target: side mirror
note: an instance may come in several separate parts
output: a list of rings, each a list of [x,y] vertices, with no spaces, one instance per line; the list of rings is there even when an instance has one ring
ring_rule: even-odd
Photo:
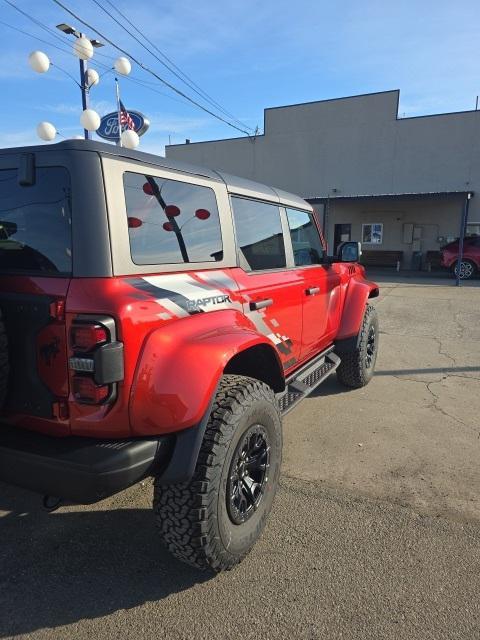
[[[361,243],[359,242],[345,242],[340,244],[337,251],[337,255],[338,261],[343,262],[358,262],[362,254]]]

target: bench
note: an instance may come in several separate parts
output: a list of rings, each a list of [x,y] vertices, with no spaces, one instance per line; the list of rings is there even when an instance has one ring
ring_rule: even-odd
[[[370,250],[362,250],[361,263],[366,266],[370,266],[397,267],[397,263],[401,264],[403,256],[403,251]]]

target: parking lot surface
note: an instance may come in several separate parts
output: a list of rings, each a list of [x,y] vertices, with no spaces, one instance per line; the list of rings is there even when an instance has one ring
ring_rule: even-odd
[[[332,378],[286,417],[283,474],[280,491],[265,534],[247,559],[237,569],[215,576],[178,564],[159,546],[150,510],[151,486],[148,481],[101,503],[89,507],[68,506],[50,515],[41,510],[39,496],[0,484],[0,637],[67,638],[336,638],[475,639],[480,637],[480,470],[480,283],[454,288],[451,281],[381,278],[381,297],[376,301],[382,330],[377,375],[366,389],[346,391]]]

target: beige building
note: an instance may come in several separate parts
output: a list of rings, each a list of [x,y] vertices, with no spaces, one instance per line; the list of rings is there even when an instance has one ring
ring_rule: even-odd
[[[249,137],[167,146],[166,156],[218,169],[297,193],[314,204],[321,215],[330,248],[347,239],[362,241],[366,260],[376,264],[398,264],[402,268],[436,268],[440,246],[459,235],[467,199],[470,194],[467,234],[480,233],[480,198],[472,197],[480,188],[480,111],[471,111],[416,117],[400,118],[398,114],[399,90],[265,109],[264,135]]]

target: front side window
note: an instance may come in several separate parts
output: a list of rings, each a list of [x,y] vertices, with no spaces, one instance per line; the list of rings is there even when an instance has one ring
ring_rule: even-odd
[[[214,191],[208,187],[130,172],[125,172],[124,183],[129,237],[132,260],[136,264],[168,264],[198,262],[214,262],[223,260],[223,249],[218,209]]]
[[[318,230],[314,221],[312,213],[287,208],[286,209],[293,249],[295,265],[299,266],[317,264],[321,263],[323,255],[323,249]]]
[[[279,207],[271,204],[233,196],[232,200],[234,221],[237,243],[241,256],[243,265],[250,270],[262,270],[286,268],[286,260],[284,242]]]
[[[9,273],[68,276],[72,269],[71,209],[70,176],[66,168],[60,167],[37,167],[35,174],[35,184],[21,187],[18,182],[18,173],[16,169],[0,170],[0,272]]]
[[[362,224],[362,243],[367,244],[382,244],[383,240],[383,223],[370,223],[368,224]]]

